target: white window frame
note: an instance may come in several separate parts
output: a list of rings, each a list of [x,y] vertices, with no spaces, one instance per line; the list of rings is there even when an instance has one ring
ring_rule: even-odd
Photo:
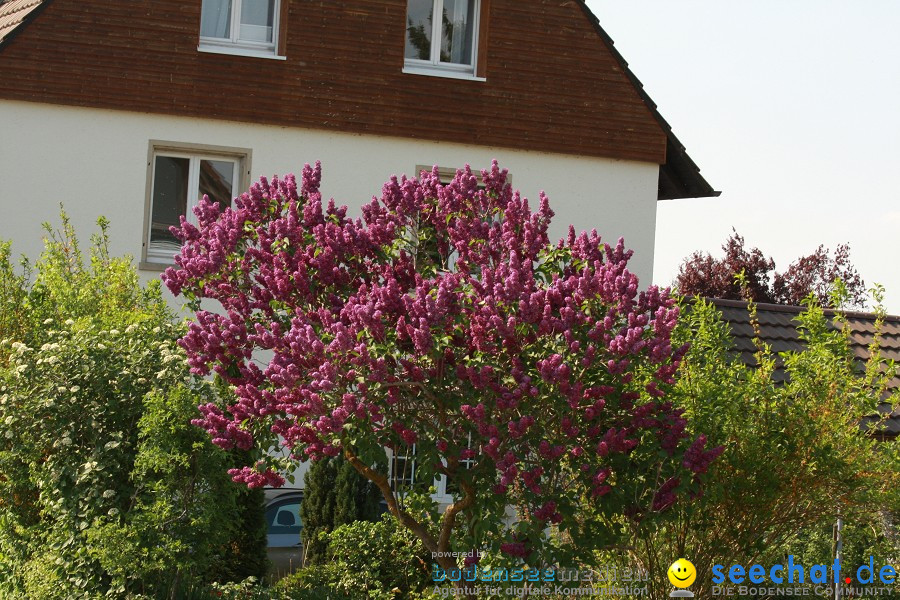
[[[405,58],[403,73],[482,81],[487,81],[484,77],[477,77],[479,41],[481,24],[482,0],[474,0],[474,17],[472,46],[471,51],[472,61],[471,65],[444,62],[440,61],[440,53],[442,37],[442,19],[444,0],[433,0],[431,43],[431,53],[430,60],[426,60],[411,58]],[[405,25],[404,30],[404,45],[406,40],[407,30]]]
[[[241,23],[241,10],[242,4],[241,0],[230,0],[231,6],[230,39],[213,37],[200,36],[199,40],[198,51],[205,52],[284,60],[286,57],[278,54],[279,38],[281,15],[281,0],[274,0],[272,42],[268,43],[243,40],[239,38]]]
[[[437,490],[436,499],[441,502],[452,503],[458,496],[447,490],[449,481],[447,476],[442,474],[436,481],[435,486]],[[477,454],[475,458],[463,459],[458,460],[460,469],[468,470],[475,466],[479,460]],[[467,449],[473,449],[472,437],[472,433],[469,431],[467,441]]]
[[[232,200],[249,186],[251,149],[241,148],[190,144],[151,140],[149,146],[147,165],[147,178],[142,250],[139,268],[147,270],[162,270],[173,264],[173,253],[151,248],[152,209],[156,160],[156,156],[162,156],[189,159],[188,182],[188,192],[186,211],[187,220],[194,225],[197,221],[193,209],[198,205],[200,198],[194,196],[192,190],[199,191],[200,171],[200,161],[205,160],[229,160],[235,162],[232,184]]]
[[[417,457],[417,452],[416,443],[411,446],[404,446],[406,454],[395,454],[392,450],[388,449],[389,484],[392,490],[401,492],[414,486],[416,479]],[[404,460],[405,464],[410,466],[410,473],[394,473],[394,468],[398,460]]]
[[[447,185],[455,178],[458,168],[451,168],[438,166],[440,182],[443,185]],[[420,164],[415,165],[415,172],[414,176],[418,178],[423,170],[431,174],[434,165]],[[513,175],[508,172],[506,181],[508,184],[512,184]],[[473,174],[480,177],[481,173],[480,169],[473,169]],[[479,181],[478,188],[483,189],[483,184]],[[463,168],[461,165],[459,169]]]

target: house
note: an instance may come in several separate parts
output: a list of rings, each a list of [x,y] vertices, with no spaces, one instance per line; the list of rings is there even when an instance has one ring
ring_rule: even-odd
[[[168,227],[204,193],[227,201],[260,176],[298,171],[306,161],[323,160],[323,193],[356,209],[372,197],[391,173],[416,174],[417,166],[436,164],[451,171],[467,162],[481,169],[494,157],[513,174],[513,184],[531,199],[545,189],[557,214],[552,237],[563,236],[569,223],[598,230],[610,242],[622,236],[634,251],[633,268],[645,283],[651,279],[657,200],[716,195],[582,0],[133,0],[6,0],[0,6],[0,113],[5,127],[0,143],[0,238],[13,238],[15,249],[34,257],[40,250],[41,222],[55,221],[62,201],[83,235],[101,213],[111,220],[113,252],[133,254],[147,278],[155,277],[174,252]]]
[[[483,169],[495,158],[512,173],[514,186],[534,200],[545,189],[557,214],[550,236],[563,237],[570,222],[580,229],[596,228],[611,243],[622,235],[635,253],[631,267],[645,283],[652,278],[657,201],[716,195],[583,0],[0,0],[0,208],[0,239],[13,239],[15,250],[35,258],[41,250],[41,222],[56,222],[61,201],[83,238],[101,214],[111,221],[111,252],[133,255],[146,279],[157,278],[179,246],[167,230],[205,194],[226,204],[259,176],[299,171],[305,162],[322,161],[325,171],[322,192],[355,210],[377,193],[390,173],[417,174],[421,166],[437,165],[450,173],[467,163]],[[286,514],[271,518],[289,534],[295,526]]]
[[[769,345],[773,354],[799,351],[803,349],[796,317],[804,311],[802,307],[760,303],[756,305],[760,339]],[[736,351],[743,363],[752,366],[756,365],[754,338],[755,334],[746,302],[720,299],[708,299],[720,312],[724,321],[729,323]],[[876,317],[874,313],[856,312],[844,312],[850,331],[850,348],[860,367],[870,356],[869,347],[874,340]],[[892,360],[900,364],[900,316],[887,316],[882,325],[880,341],[880,352],[884,360]],[[878,429],[877,436],[882,440],[900,440],[900,406],[894,407],[887,401],[879,403],[878,411],[885,416]],[[786,375],[778,358],[774,376],[776,381],[785,381]],[[900,378],[895,377],[888,383],[888,391],[894,393],[900,390]],[[825,314],[832,328],[837,328],[834,322],[835,311],[826,309]],[[863,425],[870,425],[879,419],[873,415]]]

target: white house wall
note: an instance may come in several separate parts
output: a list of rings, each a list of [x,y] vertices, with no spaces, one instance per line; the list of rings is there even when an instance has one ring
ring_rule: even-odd
[[[98,216],[110,219],[112,252],[140,258],[143,240],[149,140],[246,148],[252,149],[251,182],[262,175],[299,173],[305,163],[321,160],[323,167],[322,194],[350,207],[350,216],[359,216],[359,207],[379,192],[390,174],[414,174],[416,164],[456,167],[468,163],[475,169],[486,168],[495,157],[512,175],[512,184],[535,204],[540,190],[546,190],[556,215],[550,235],[554,240],[564,235],[571,222],[578,230],[596,228],[610,244],[621,235],[635,252],[631,267],[645,285],[651,281],[654,246],[658,168],[655,164],[361,135],[115,111],[67,107],[27,102],[0,101],[0,121],[3,125],[0,147],[0,239],[13,239],[15,253],[35,257],[41,252],[42,222],[57,224],[61,201],[85,244]],[[157,271],[142,271],[145,278],[158,277]]]

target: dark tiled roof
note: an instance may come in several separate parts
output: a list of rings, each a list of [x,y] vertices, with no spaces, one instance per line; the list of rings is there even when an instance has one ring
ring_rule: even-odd
[[[0,46],[23,25],[22,24],[35,14],[35,11],[43,4],[50,0],[0,0]]]
[[[766,304],[757,304],[757,317],[759,322],[761,339],[769,345],[773,353],[802,350],[803,346],[797,328],[796,317],[805,310],[801,307]],[[754,333],[746,303],[741,301],[710,299],[730,325],[735,346],[745,364],[756,365],[755,355],[756,349],[753,343]],[[861,363],[869,357],[869,348],[874,336],[876,316],[872,313],[846,312],[845,317],[850,327],[851,350]],[[886,360],[892,359],[900,363],[900,316],[887,316],[883,324],[881,334],[881,355]],[[890,418],[883,425],[885,435],[893,437],[900,436],[900,405],[895,408],[884,401],[879,407],[879,412],[890,413]],[[894,377],[889,384],[891,393],[900,390],[900,378]],[[785,373],[779,368],[775,377],[784,381]],[[832,319],[835,311],[825,310],[827,316]]]

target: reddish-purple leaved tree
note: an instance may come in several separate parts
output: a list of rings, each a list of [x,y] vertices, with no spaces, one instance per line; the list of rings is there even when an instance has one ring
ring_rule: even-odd
[[[719,450],[705,450],[705,439],[688,441],[685,420],[664,398],[685,348],[673,349],[669,340],[679,312],[668,292],[654,287],[639,293],[637,277],[625,267],[632,252],[602,245],[597,232],[574,234],[552,246],[546,232],[553,214],[543,193],[536,213],[506,182],[508,175],[495,164],[479,178],[466,167],[447,186],[440,183],[437,169],[416,179],[392,178],[363,210],[362,220],[347,219],[346,208],[322,207],[319,165],[305,167],[299,189],[293,176],[260,181],[221,213],[218,205],[204,200],[197,210],[198,227],[184,222],[174,233],[184,242],[181,253],[162,277],[172,293],[187,297],[198,314],[182,341],[195,374],[214,372],[234,388],[235,398],[230,406],[204,405],[198,421],[222,448],[286,447],[293,462],[343,454],[360,473],[379,487],[392,514],[421,538],[429,552],[446,553],[453,547],[501,550],[507,557],[547,561],[563,555],[550,552],[546,532],[554,526],[563,534],[553,538],[577,554],[609,543],[616,536],[591,515],[645,519],[668,508],[704,472]],[[401,482],[426,488],[442,476],[457,493],[435,526],[406,508]],[[286,466],[268,451],[255,467],[233,472],[234,479],[254,487],[284,483],[277,470]],[[385,448],[416,462],[414,477],[377,468],[375,457]],[[200,311],[200,299],[216,300],[222,308]],[[436,560],[444,568],[456,567],[456,560],[442,553]],[[507,507],[516,507],[519,519],[509,524]]]
[[[747,249],[744,238],[734,230],[723,245],[724,257],[716,259],[708,253],[697,251],[686,258],[680,266],[675,285],[679,293],[693,296],[761,302],[799,306],[811,294],[823,307],[831,306],[835,280],[840,279],[844,287],[848,304],[854,307],[864,307],[867,297],[865,284],[849,257],[849,244],[838,245],[833,255],[821,244],[813,254],[796,259],[785,272],[776,272],[774,260],[766,257],[759,248]],[[736,277],[743,273],[744,283],[739,282]]]

